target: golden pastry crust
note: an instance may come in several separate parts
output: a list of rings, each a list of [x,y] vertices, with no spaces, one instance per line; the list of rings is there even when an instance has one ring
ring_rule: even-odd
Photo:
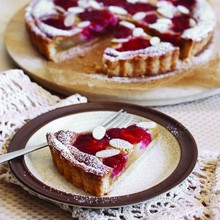
[[[73,146],[68,147],[73,139],[74,139],[76,135],[74,132],[66,131],[60,131],[56,133],[48,133],[47,136],[48,145],[49,145],[53,161],[56,166],[58,170],[67,180],[71,182],[76,186],[85,191],[98,196],[108,193],[109,188],[111,179],[109,177],[111,168],[106,166],[99,161],[98,158],[92,155],[81,152]]]
[[[90,172],[87,172],[83,169],[77,166],[69,160],[62,155],[60,155],[60,153],[54,146],[50,145],[51,154],[53,159],[53,161],[57,168],[61,175],[62,174],[65,178],[65,179],[73,184],[77,187],[83,190],[92,194],[93,195],[100,196],[108,193],[107,189],[109,189],[108,184],[107,185],[109,178],[109,174],[108,172],[105,176],[97,175],[96,175]]]
[[[179,48],[175,47],[168,43],[162,43],[157,46],[150,47],[132,52],[119,52],[114,49],[106,49],[104,53],[103,60],[105,67],[109,76],[125,76],[129,77],[136,76],[140,76],[144,74],[151,75],[162,74],[170,71],[175,70],[178,62],[179,54]]]

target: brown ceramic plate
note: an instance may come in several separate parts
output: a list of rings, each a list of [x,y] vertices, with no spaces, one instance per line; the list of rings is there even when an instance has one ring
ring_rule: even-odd
[[[182,124],[170,117],[162,113],[152,109],[135,105],[122,103],[104,102],[99,102],[95,103],[91,103],[74,105],[61,108],[51,111],[36,118],[29,122],[16,133],[9,146],[9,151],[18,150],[45,141],[45,132],[54,131],[61,129],[74,129],[78,132],[86,129],[90,129],[105,120],[112,114],[122,108],[134,116],[134,120],[151,120],[157,122],[161,128],[161,132],[159,140],[149,152],[148,156],[136,167],[134,172],[126,178],[124,182],[120,182],[116,188],[108,196],[100,197],[92,196],[81,191],[65,180],[57,171],[54,167],[52,161],[48,148],[42,149],[25,156],[16,159],[9,162],[12,172],[25,188],[39,196],[48,200],[71,205],[76,206],[97,208],[104,207],[115,207],[128,205],[138,203],[152,198],[158,195],[166,192],[181,183],[191,172],[195,165],[197,158],[197,146],[191,134]]]

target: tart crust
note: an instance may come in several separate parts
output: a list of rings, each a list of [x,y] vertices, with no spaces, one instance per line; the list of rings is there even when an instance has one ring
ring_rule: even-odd
[[[143,73],[151,75],[162,74],[176,69],[177,64],[179,55],[179,48],[175,47],[168,43],[161,43],[157,46],[151,47],[144,49],[134,51],[124,52],[119,52],[112,48],[107,48],[104,53],[103,60],[104,65],[108,75],[111,76],[125,76],[130,77],[135,76],[139,76],[143,75]]]

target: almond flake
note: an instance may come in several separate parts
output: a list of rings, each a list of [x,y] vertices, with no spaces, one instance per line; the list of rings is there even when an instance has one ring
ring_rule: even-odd
[[[87,8],[88,6],[88,0],[78,0],[78,6],[82,8]]]
[[[189,14],[190,13],[189,9],[181,5],[178,5],[177,7],[178,11],[182,13],[183,14]]]
[[[159,32],[164,33],[168,31],[169,27],[167,24],[159,23],[153,23],[155,24],[150,24],[149,27],[154,29],[158,31]]]
[[[135,25],[134,24],[127,21],[120,21],[120,23],[119,24],[130,29],[134,29],[135,27]]]
[[[120,152],[120,150],[114,149],[108,149],[100,151],[99,150],[96,154],[96,157],[103,158],[111,157],[119,154]]]
[[[98,140],[101,140],[105,135],[106,131],[105,127],[101,126],[98,126],[95,128],[94,129],[92,133],[93,137],[94,138]]]
[[[191,17],[189,21],[190,27],[195,27],[196,25],[196,21],[192,18]]]
[[[80,28],[84,28],[90,25],[92,23],[89,21],[83,21],[77,24],[79,25],[76,25]]]
[[[133,145],[127,141],[123,140],[124,139],[114,138],[116,139],[111,139],[109,142],[110,145],[115,148],[122,149],[132,149]]]
[[[68,9],[68,11],[74,14],[78,14],[84,12],[85,9],[81,7],[72,7]]]
[[[170,3],[166,1],[159,1],[158,3],[157,1],[157,6],[158,8],[163,7],[167,7],[168,6],[169,8]]]
[[[127,15],[128,12],[124,9],[120,7],[116,6],[110,6],[109,9],[111,12],[122,15]]]
[[[123,43],[128,41],[130,39],[126,38],[115,38],[111,40],[111,42],[116,43]]]
[[[65,11],[62,7],[58,6],[55,5],[54,7],[56,11],[61,13],[65,13]]]
[[[152,129],[156,127],[158,125],[154,122],[149,121],[147,122],[140,122],[136,124],[137,126],[142,128],[146,130],[148,129]]]
[[[146,15],[146,13],[144,12],[139,12],[135,13],[132,17],[133,19],[138,21],[144,19]]]
[[[134,4],[139,2],[139,0],[127,0],[128,3],[130,3]]]
[[[98,10],[102,8],[100,4],[94,0],[90,0],[89,3],[90,7],[91,7]]]
[[[160,42],[161,42],[159,37],[153,37],[150,39],[150,43],[152,46],[156,46],[160,44]]]
[[[70,26],[74,25],[75,19],[75,15],[71,13],[67,15],[64,20],[64,24],[66,27],[70,27]]]
[[[168,25],[172,25],[172,23],[171,19],[167,18],[161,18],[157,20],[157,23],[160,23]]]
[[[173,18],[174,14],[173,10],[170,9],[172,8],[166,7],[168,8],[162,7],[160,8],[158,8],[157,11],[162,15],[169,18]]]
[[[132,33],[134,37],[138,37],[146,35],[143,29],[141,28],[134,28],[133,31],[133,33]]]

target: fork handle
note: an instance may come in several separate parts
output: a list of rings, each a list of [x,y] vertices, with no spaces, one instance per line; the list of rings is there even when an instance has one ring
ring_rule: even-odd
[[[22,156],[26,154],[44,147],[48,146],[47,143],[42,143],[44,144],[41,144],[31,148],[25,148],[20,150],[16,150],[16,151],[0,155],[0,164],[8,161],[17,157]]]

